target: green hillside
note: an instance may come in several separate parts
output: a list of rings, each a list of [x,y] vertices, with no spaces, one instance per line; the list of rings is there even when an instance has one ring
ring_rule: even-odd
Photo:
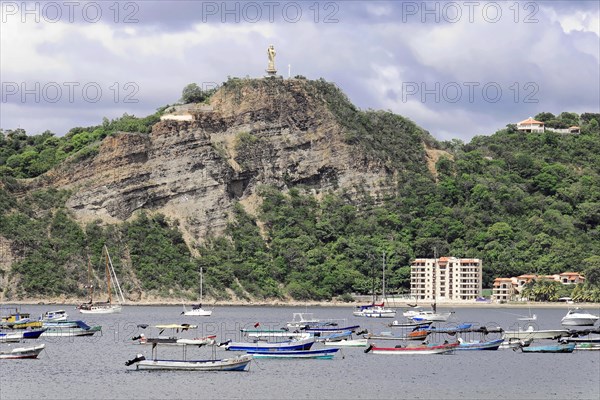
[[[236,206],[224,236],[205,238],[205,242],[190,250],[177,228],[178,221],[143,212],[129,222],[113,225],[96,222],[79,225],[64,204],[70,193],[56,189],[25,190],[19,178],[36,177],[61,162],[74,162],[97,154],[99,140],[119,130],[147,132],[160,113],[143,119],[128,116],[90,128],[76,128],[60,139],[49,133],[30,136],[21,130],[0,132],[0,238],[10,241],[0,271],[8,285],[3,288],[6,298],[57,296],[63,294],[85,296],[88,254],[96,271],[95,281],[102,282],[100,250],[107,243],[126,292],[134,299],[144,292],[166,297],[195,295],[199,266],[204,268],[207,289],[214,298],[227,298],[232,291],[238,298],[262,298],[326,299],[370,292],[372,268],[380,270],[383,251],[388,257],[387,287],[393,292],[409,292],[411,258],[432,257],[435,248],[440,255],[481,258],[484,266],[484,287],[489,287],[495,277],[529,273],[550,274],[568,271],[584,272],[589,282],[575,293],[580,299],[600,301],[600,114],[541,114],[556,126],[577,123],[583,128],[581,134],[523,133],[510,126],[492,135],[475,137],[468,145],[457,140],[438,143],[428,133],[406,119],[388,112],[358,110],[332,85],[319,81],[313,83],[316,93],[326,98],[330,109],[346,131],[346,140],[369,158],[383,162],[390,171],[400,171],[392,183],[396,190],[385,198],[376,198],[366,191],[330,193],[317,197],[300,184],[285,193],[266,185],[258,191],[262,201],[256,215],[249,215],[241,205]],[[424,143],[444,154],[435,164],[436,176],[426,166]]]

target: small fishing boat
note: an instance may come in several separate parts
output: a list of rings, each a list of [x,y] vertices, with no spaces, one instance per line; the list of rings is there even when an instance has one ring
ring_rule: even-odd
[[[446,322],[452,314],[452,312],[447,312],[439,313],[432,310],[422,310],[412,316],[408,317],[410,319],[415,322],[424,322],[428,321],[435,322]]]
[[[586,312],[580,308],[575,308],[569,310],[565,316],[561,319],[561,324],[565,326],[593,326],[600,318],[596,315]]]
[[[401,328],[412,327],[419,327],[424,328],[431,325],[434,321],[425,321],[417,322],[410,320],[406,322],[400,322],[396,320],[387,326],[391,327],[397,327]]]
[[[459,345],[459,342],[448,343],[433,345],[428,345],[408,346],[402,347],[400,344],[395,347],[378,347],[372,344],[368,348],[363,351],[366,353],[371,352],[374,354],[399,355],[420,355],[441,354],[453,352]]]
[[[230,351],[238,351],[261,350],[280,351],[303,350],[309,350],[315,342],[315,338],[308,338],[310,339],[293,340],[278,342],[267,342],[263,341],[249,342],[233,342],[229,341],[221,344],[220,346]]]
[[[382,332],[378,334],[372,334],[370,333],[364,336],[366,339],[375,340],[423,340],[429,335],[429,331],[416,328],[416,329],[412,331],[405,334],[395,334],[391,332],[387,331]]]
[[[333,358],[334,354],[339,351],[339,348],[327,348],[329,349],[309,350],[283,351],[253,350],[248,350],[247,353],[251,355],[255,358],[300,358],[325,359],[329,359]]]
[[[556,339],[565,336],[569,336],[569,331],[565,329],[543,330],[535,330],[534,326],[530,326],[525,330],[521,329],[515,330],[507,330],[504,334],[506,339]]]
[[[24,339],[37,339],[46,331],[46,327],[41,329],[37,329],[19,330],[7,332],[0,332],[0,343],[14,342],[18,342]]]
[[[40,320],[44,323],[47,322],[68,321],[68,315],[65,310],[56,310],[54,311],[48,311],[41,315],[39,319]]]
[[[14,349],[0,351],[0,359],[32,359],[37,358],[40,353],[44,350],[45,344],[30,347],[12,348]]]
[[[247,354],[228,358],[220,359],[216,359],[216,346],[212,345],[212,355],[211,359],[187,360],[187,344],[180,344],[183,349],[183,355],[182,359],[159,359],[157,356],[157,349],[158,345],[154,344],[152,348],[152,354],[151,359],[147,359],[140,353],[134,358],[125,362],[125,366],[130,366],[135,365],[137,370],[175,370],[198,371],[243,371],[247,369],[253,357]]]
[[[303,332],[297,332],[299,331],[292,332],[286,329],[240,329],[241,333],[248,337],[255,338],[263,338],[267,339],[272,338],[300,339],[310,338],[313,335],[311,333]]]
[[[42,335],[44,337],[64,337],[87,336],[91,336],[101,331],[101,326],[90,326],[80,319],[75,321],[57,321],[44,323],[46,330]]]
[[[576,347],[576,343],[570,343],[568,344],[556,344],[552,345],[530,346],[524,347],[520,346],[521,351],[525,353],[572,353]],[[515,347],[513,350],[517,350]]]
[[[303,329],[304,332],[313,333],[336,333],[348,331],[354,332],[356,330],[361,326],[359,325],[350,325],[352,326],[336,327],[310,327]]]
[[[507,339],[505,338],[503,342],[501,344],[499,348],[500,349],[513,349],[518,348],[522,346],[524,347],[528,346],[532,343],[533,339]]]
[[[504,340],[503,338],[489,341],[473,341],[465,342],[462,338],[458,338],[459,346],[455,349],[458,350],[496,350],[500,347]]]

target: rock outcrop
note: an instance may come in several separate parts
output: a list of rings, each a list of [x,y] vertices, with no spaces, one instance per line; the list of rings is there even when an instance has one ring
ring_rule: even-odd
[[[45,175],[44,182],[53,186],[73,190],[66,204],[82,222],[100,218],[109,223],[124,221],[142,209],[160,212],[179,221],[180,227],[188,241],[201,241],[208,235],[222,233],[234,202],[239,201],[251,211],[256,209],[256,192],[260,185],[271,185],[285,190],[293,186],[300,186],[316,194],[343,190],[351,194],[359,187],[375,196],[392,190],[390,177],[394,174],[380,162],[366,157],[357,147],[345,141],[345,129],[332,110],[331,98],[327,99],[307,80],[259,79],[228,82],[210,100],[210,106],[191,108],[192,121],[165,118],[153,126],[151,134],[121,133],[104,139],[95,158],[79,163],[65,164]]]

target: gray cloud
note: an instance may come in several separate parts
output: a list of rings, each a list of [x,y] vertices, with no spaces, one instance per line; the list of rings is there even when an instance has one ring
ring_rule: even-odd
[[[518,22],[510,3],[501,3],[502,17],[492,23],[495,3],[481,2],[470,22],[463,2],[453,2],[463,13],[454,24],[447,2],[428,2],[425,9],[422,2],[318,2],[318,21],[314,2],[300,3],[278,2],[273,24],[268,19],[266,2],[255,2],[264,14],[255,23],[250,22],[257,14],[238,14],[241,23],[234,23],[234,15],[210,7],[223,2],[135,2],[139,8],[127,8],[122,2],[117,23],[110,3],[101,3],[103,16],[96,24],[84,20],[34,23],[9,20],[0,26],[2,81],[5,90],[10,82],[32,88],[37,81],[42,86],[55,83],[65,89],[65,83],[77,82],[74,101],[70,102],[66,94],[55,104],[43,97],[36,102],[33,95],[8,95],[4,89],[0,113],[0,127],[7,129],[21,127],[33,134],[49,129],[62,136],[72,127],[99,124],[104,116],[114,118],[126,113],[142,116],[153,112],[157,107],[177,101],[186,83],[220,83],[230,76],[263,76],[266,65],[266,47],[273,42],[278,51],[277,62],[280,73],[286,77],[289,63],[292,75],[300,74],[315,79],[321,77],[334,82],[361,108],[388,109],[410,118],[440,139],[460,138],[467,141],[475,135],[492,133],[503,126],[542,111],[599,112],[600,39],[593,25],[599,14],[597,2],[538,2],[535,9],[525,9],[526,2],[520,3]],[[101,88],[103,96],[96,102],[89,101],[80,89],[94,84]],[[133,11],[138,23],[123,23],[123,18]],[[533,10],[536,23],[524,23]],[[496,102],[494,89],[502,89],[502,95]],[[291,14],[299,4],[303,15]],[[281,14],[287,4],[289,14]],[[488,14],[481,13],[485,6]]]

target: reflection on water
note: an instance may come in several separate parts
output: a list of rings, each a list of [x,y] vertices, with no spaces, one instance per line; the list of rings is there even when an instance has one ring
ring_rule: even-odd
[[[445,399],[600,398],[600,352],[578,352],[571,354],[525,354],[508,350],[464,352],[443,356],[392,356],[365,354],[362,348],[344,348],[331,360],[297,360],[263,359],[253,361],[249,372],[185,372],[163,371],[143,372],[126,369],[124,362],[139,353],[150,355],[151,347],[136,345],[130,338],[144,332],[147,336],[158,333],[150,327],[142,330],[140,324],[194,323],[200,325],[198,329],[181,335],[191,337],[217,334],[217,341],[242,340],[239,329],[253,327],[258,322],[263,329],[283,327],[292,317],[292,312],[312,312],[318,318],[346,318],[349,325],[359,324],[375,333],[394,329],[387,326],[391,319],[369,319],[354,317],[350,308],[316,307],[308,309],[297,307],[216,307],[212,317],[187,317],[180,315],[181,306],[128,306],[121,314],[85,316],[70,307],[66,308],[71,317],[84,319],[90,324],[102,324],[102,335],[73,338],[52,337],[43,339],[46,349],[37,360],[0,360],[0,399],[38,398],[61,399],[186,399],[191,398],[296,399],[341,398],[364,399],[408,398]],[[515,329],[527,323],[517,320],[523,309],[489,308],[458,308],[447,326],[463,323]],[[567,309],[532,309],[538,319],[530,324],[540,329],[558,329]],[[33,305],[21,307],[33,316],[57,307]],[[188,358],[204,358],[210,356],[210,349],[188,349]],[[181,348],[164,348],[159,355],[179,357]],[[218,349],[218,356],[227,357],[230,353]]]

